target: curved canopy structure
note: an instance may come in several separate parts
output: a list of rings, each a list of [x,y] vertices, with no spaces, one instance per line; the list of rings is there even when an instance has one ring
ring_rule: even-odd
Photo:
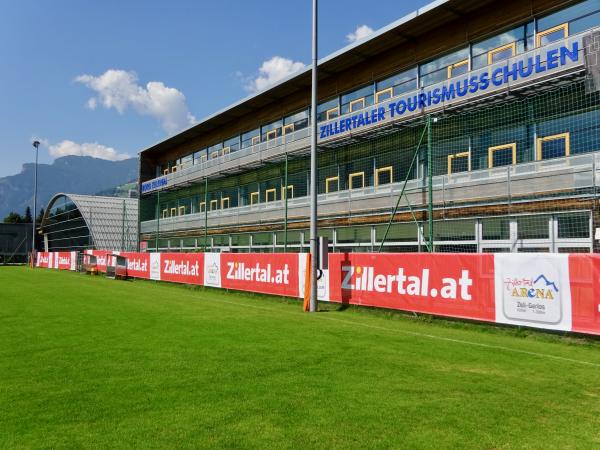
[[[107,197],[58,193],[48,203],[40,228],[40,232],[44,237],[44,246],[46,251],[59,251],[90,249],[99,249],[127,251],[137,250],[138,238],[138,199],[114,197]]]

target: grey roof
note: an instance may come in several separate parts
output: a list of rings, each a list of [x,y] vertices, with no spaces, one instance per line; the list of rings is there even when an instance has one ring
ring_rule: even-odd
[[[138,199],[133,198],[111,197],[58,193],[49,202],[42,223],[42,229],[48,214],[56,200],[64,196],[71,200],[79,210],[88,227],[96,249],[115,250],[126,250],[133,251],[137,250],[138,236]]]

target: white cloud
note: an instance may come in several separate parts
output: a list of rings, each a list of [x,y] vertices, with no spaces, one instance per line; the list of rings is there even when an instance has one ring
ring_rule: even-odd
[[[374,30],[368,26],[366,25],[361,25],[357,27],[355,31],[346,35],[346,38],[349,43],[353,43],[357,41],[361,40],[372,34]]]
[[[82,156],[87,156],[114,161],[126,159],[130,158],[131,156],[124,153],[120,153],[116,150],[114,148],[105,146],[98,143],[77,143],[70,140],[64,140],[56,144],[48,146],[49,154],[55,158],[71,155]]]
[[[144,86],[138,84],[138,78],[135,72],[111,69],[99,76],[85,74],[76,77],[75,81],[81,83],[96,92],[96,96],[89,99],[86,104],[88,108],[94,110],[99,104],[108,109],[115,108],[121,115],[130,107],[139,114],[153,117],[159,121],[163,129],[169,134],[173,134],[196,123],[196,118],[189,112],[184,94],[175,88],[168,87],[159,81],[150,81]]]
[[[250,92],[258,92],[270,86],[292,74],[304,68],[305,64],[301,62],[296,62],[290,59],[279,56],[274,56],[268,60],[264,61],[260,67],[258,76],[254,77],[244,77],[241,73],[237,72],[236,75],[244,80],[246,84],[245,89]]]

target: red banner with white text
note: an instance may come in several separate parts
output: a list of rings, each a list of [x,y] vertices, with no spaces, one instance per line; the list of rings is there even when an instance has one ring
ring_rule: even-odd
[[[122,256],[124,256],[127,260],[127,276],[138,278],[146,279],[150,279],[150,253],[122,252],[113,252]]]
[[[329,255],[329,268],[323,272],[318,284],[319,299],[350,304],[417,312],[449,317],[464,318],[513,325],[600,335],[600,274],[600,254],[543,254],[525,253],[487,254],[391,254],[350,253]],[[294,297],[303,297],[306,273],[305,255],[292,253],[279,254],[269,253],[119,253],[127,258],[127,276]],[[77,252],[39,252],[35,266],[75,270]],[[110,255],[118,252],[92,250],[85,253],[97,256],[98,269],[104,272]]]
[[[36,255],[36,262],[35,266],[37,267],[44,268],[49,268],[50,266],[51,254],[50,252],[37,252]]]
[[[99,272],[106,272],[106,268],[109,262],[108,260],[113,252],[104,250],[86,250],[84,257],[84,264],[88,264],[92,261],[85,258],[85,255],[92,255],[96,257],[96,262],[97,268]]]
[[[493,321],[495,317],[494,298],[494,255],[446,254],[380,254],[352,253],[350,254],[331,254],[329,260],[329,294],[332,301],[356,305],[371,306],[464,318]]]
[[[299,259],[298,254],[287,253],[279,254],[262,253],[258,254],[230,253],[220,253],[221,288],[223,288],[294,297],[299,297],[298,275],[299,269],[298,265]]]
[[[200,253],[160,253],[160,280],[181,283],[200,285],[204,285],[204,254]]]

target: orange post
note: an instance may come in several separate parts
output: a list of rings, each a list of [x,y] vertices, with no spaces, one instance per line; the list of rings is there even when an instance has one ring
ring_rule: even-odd
[[[303,309],[306,313],[310,311],[310,302],[311,280],[311,255],[309,252],[306,259],[305,277],[304,296],[304,300]]]

